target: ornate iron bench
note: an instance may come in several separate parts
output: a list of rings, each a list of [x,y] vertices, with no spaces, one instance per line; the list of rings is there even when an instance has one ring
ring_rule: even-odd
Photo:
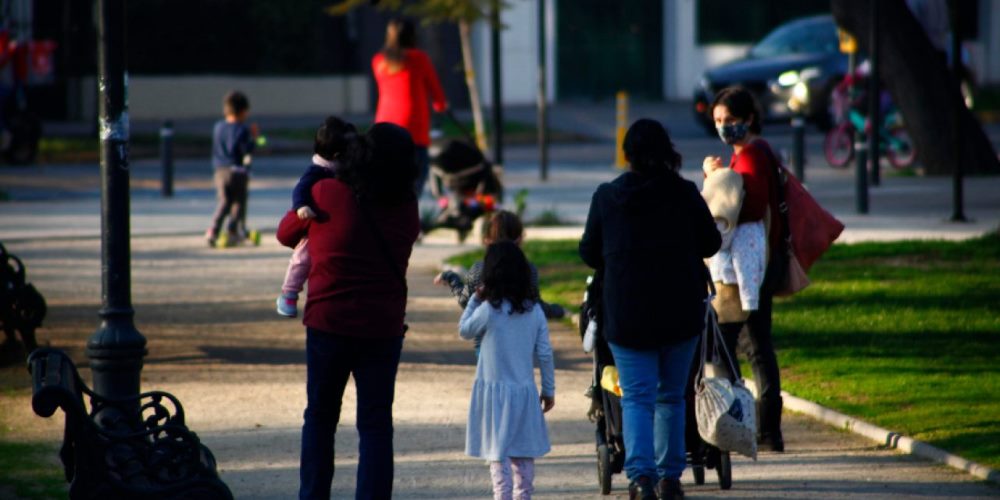
[[[218,476],[214,456],[185,425],[183,408],[177,398],[167,393],[158,391],[147,392],[122,400],[110,400],[97,395],[84,383],[71,359],[62,351],[42,347],[29,356],[28,367],[33,379],[32,408],[40,417],[51,417],[59,407],[65,412],[64,439],[60,454],[67,480],[70,484],[69,498],[76,499],[208,500],[233,498],[231,492]],[[90,398],[90,412],[84,404],[84,395]]]
[[[20,332],[25,351],[29,353],[38,347],[35,336],[36,329],[41,326],[47,310],[46,303],[43,297],[31,283],[27,282],[25,265],[18,257],[8,252],[4,246],[0,243],[0,325],[6,337],[0,348],[10,351],[18,351],[16,334]],[[24,358],[20,356],[17,362],[21,362]],[[0,365],[5,360],[0,359]]]

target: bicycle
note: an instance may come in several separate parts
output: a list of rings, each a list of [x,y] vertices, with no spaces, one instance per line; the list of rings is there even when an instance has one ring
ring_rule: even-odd
[[[859,72],[854,75],[848,75],[834,90],[832,97],[832,106],[838,124],[826,134],[824,141],[824,155],[832,168],[846,168],[855,155],[855,133],[863,129],[865,137],[872,132],[870,121],[856,107],[867,102],[863,92],[857,91],[864,88],[863,73]],[[883,111],[883,119],[878,131],[879,135],[879,156],[886,156],[892,166],[897,169],[909,167],[914,162],[916,155],[915,147],[904,126],[901,115],[893,105],[888,94],[883,91],[880,101],[880,107]]]
[[[824,154],[831,167],[838,168],[846,168],[855,155],[854,137],[857,130],[863,130],[866,136],[871,133],[871,126],[868,120],[856,110],[852,109],[848,112],[848,120],[841,123],[827,133],[824,142]],[[879,129],[879,156],[886,156],[892,166],[897,169],[903,169],[909,167],[915,161],[916,151],[910,138],[903,125],[898,111],[892,110],[885,116],[883,124]]]

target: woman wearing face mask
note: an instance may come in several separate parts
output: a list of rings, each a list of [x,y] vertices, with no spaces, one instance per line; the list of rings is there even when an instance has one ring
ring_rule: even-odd
[[[722,141],[733,148],[733,154],[728,167],[742,175],[744,188],[743,204],[738,219],[739,224],[763,220],[767,228],[768,262],[759,296],[758,308],[750,313],[746,320],[748,358],[760,393],[757,405],[758,416],[759,442],[763,448],[778,452],[784,451],[781,424],[782,399],[780,395],[780,376],[772,338],[772,308],[774,291],[784,277],[787,255],[781,233],[782,219],[779,215],[775,157],[769,144],[760,136],[762,131],[759,106],[751,93],[742,87],[728,87],[717,93],[711,108],[716,128]],[[731,323],[722,326],[728,344],[733,347],[743,324]],[[706,172],[721,168],[727,168],[719,157],[706,157],[703,164]]]

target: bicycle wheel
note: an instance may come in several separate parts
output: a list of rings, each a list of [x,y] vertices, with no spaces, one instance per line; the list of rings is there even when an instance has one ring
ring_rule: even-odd
[[[915,147],[904,127],[897,127],[890,131],[890,139],[887,145],[887,157],[891,165],[897,169],[903,169],[909,167],[914,162],[916,155]]]
[[[836,168],[846,168],[854,156],[855,153],[853,140],[854,130],[853,126],[847,121],[838,125],[827,133],[824,142],[824,154],[830,166]]]

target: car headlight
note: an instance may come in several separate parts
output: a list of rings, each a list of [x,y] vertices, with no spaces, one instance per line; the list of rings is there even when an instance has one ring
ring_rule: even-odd
[[[809,94],[809,90],[807,85],[804,81],[800,81],[795,84],[792,90],[792,96],[799,101],[804,104],[808,102]]]
[[[806,82],[819,76],[820,76],[820,68],[816,67],[808,67],[798,71],[794,70],[786,71],[780,74],[777,80],[778,84],[783,87],[792,87],[802,82]]]
[[[780,86],[784,87],[790,87],[796,85],[800,80],[798,71],[790,70],[792,71],[787,71],[780,74],[777,81]]]
[[[791,111],[798,113],[803,112],[808,105],[809,99],[809,88],[805,81],[799,80],[792,88],[791,97],[788,102],[788,105]]]

